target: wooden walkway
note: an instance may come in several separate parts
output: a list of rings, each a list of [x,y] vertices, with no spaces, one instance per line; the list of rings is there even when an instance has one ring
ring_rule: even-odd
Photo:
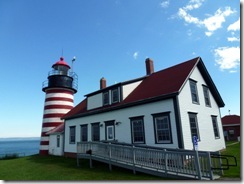
[[[220,167],[220,161],[211,159],[210,152],[195,151],[191,150],[169,149],[162,149],[154,147],[138,147],[133,145],[127,144],[114,144],[110,143],[94,142],[89,142],[85,143],[77,143],[77,165],[80,166],[79,161],[80,158],[90,159],[90,167],[92,167],[92,160],[95,160],[109,164],[109,169],[112,170],[112,165],[113,165],[133,170],[134,174],[137,171],[162,177],[166,177],[186,179],[213,180],[219,177],[219,176],[213,173],[212,167]]]

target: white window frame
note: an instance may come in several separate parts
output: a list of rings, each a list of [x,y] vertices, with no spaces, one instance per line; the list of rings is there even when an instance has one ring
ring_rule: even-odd
[[[212,116],[212,121],[214,136],[217,140],[218,138],[219,140],[220,136],[218,125],[217,118],[216,116]]]
[[[208,87],[203,85],[203,92],[204,96],[205,104],[207,107],[211,107],[211,104],[209,92],[209,88]]]
[[[159,144],[168,144],[172,143],[172,138],[171,127],[170,118],[168,113],[161,113],[159,114],[153,115],[154,119],[154,123],[155,137],[155,142]],[[159,129],[158,130],[159,123],[166,123],[164,122],[160,122],[160,120],[165,120],[166,117],[167,123],[167,127],[162,127]],[[165,134],[169,139],[167,140],[160,140],[159,137],[164,137],[164,133],[163,135],[164,132]],[[164,124],[163,126],[165,126]],[[160,136],[159,134],[160,132]],[[169,135],[166,135],[167,134]]]
[[[80,141],[83,142],[87,142],[88,140],[88,125],[86,124],[84,125],[80,125]],[[86,140],[83,140],[83,129],[86,128]]]
[[[191,112],[188,113],[189,117],[190,128],[191,134],[192,139],[194,137],[192,136],[197,136],[199,142],[200,140],[200,136],[198,122],[197,117],[197,113],[189,113]],[[196,132],[196,134],[193,134],[193,128]],[[194,122],[191,122],[191,119],[194,119]],[[196,125],[193,127],[192,124]]]
[[[145,144],[145,133],[144,124],[143,117],[140,117],[136,118],[131,118],[131,127],[132,139],[132,143],[139,144]],[[141,123],[141,128],[140,126],[141,131],[140,129],[141,132],[138,133],[140,133],[143,140],[141,141],[139,141],[135,140],[135,130],[134,132],[135,124],[137,123]]]
[[[193,80],[189,80],[190,86],[191,95],[192,99],[192,103],[196,104],[200,104],[199,101],[198,93],[197,86],[197,82]]]
[[[69,139],[69,143],[71,144],[75,144],[76,140],[76,134],[75,136],[76,132],[76,126],[72,126],[68,127],[70,128],[69,134],[70,133]]]
[[[104,105],[109,105],[109,91],[107,91],[103,93],[103,105],[106,106]]]
[[[119,102],[119,89],[117,88],[111,90],[111,101],[112,101],[112,103],[116,103]],[[117,92],[116,98],[115,98],[115,94],[114,93]],[[114,98],[115,98],[115,99]]]

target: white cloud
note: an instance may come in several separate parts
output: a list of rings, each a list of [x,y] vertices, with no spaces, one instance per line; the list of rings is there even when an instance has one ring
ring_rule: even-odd
[[[225,17],[226,17],[234,13],[234,11],[229,7],[225,7],[225,10],[223,11],[220,9],[217,10],[214,15],[207,18],[202,21],[202,22],[209,32],[213,32],[218,29],[222,27],[222,25],[225,21]]]
[[[139,52],[137,50],[135,53],[134,51],[133,58],[136,60],[138,58]]]
[[[192,16],[189,12],[190,11],[200,8],[204,0],[190,0],[188,4],[185,6],[181,8],[179,8],[178,13],[177,13],[180,18],[184,19],[185,22],[194,24],[199,27],[204,27],[208,30],[205,32],[206,36],[210,36],[212,35],[214,31],[221,28],[223,23],[225,22],[225,18],[234,13],[236,12],[229,7],[225,7],[225,8],[223,11],[220,7],[214,14],[215,15],[208,15],[208,17],[202,20],[197,17]],[[237,23],[236,24],[232,26],[235,27]],[[231,26],[230,30],[232,28]]]
[[[232,74],[235,70],[232,69],[238,68],[236,67],[240,65],[240,48],[238,47],[220,47],[214,50],[215,60],[216,64],[219,65],[220,69],[223,70],[230,70]]]
[[[227,40],[231,42],[238,41],[239,43],[240,39],[236,37],[228,37]]]
[[[209,37],[210,36],[214,33],[208,31],[204,33],[206,34],[205,35]]]
[[[162,1],[160,4],[161,7],[163,8],[167,8],[169,6],[170,2],[169,0],[165,0],[167,1]]]
[[[199,8],[205,0],[190,0],[187,6],[184,7],[185,10],[191,10]]]
[[[178,15],[185,20],[185,22],[190,23],[197,24],[195,25],[200,25],[201,23],[198,18],[194,17],[187,13],[187,12],[184,8],[180,8],[178,12]]]
[[[227,30],[230,31],[235,31],[240,30],[240,17],[237,21],[232,24],[228,26]]]

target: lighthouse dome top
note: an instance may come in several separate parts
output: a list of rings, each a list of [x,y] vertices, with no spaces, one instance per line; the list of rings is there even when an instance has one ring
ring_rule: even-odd
[[[54,64],[53,65],[52,67],[54,68],[55,66],[59,66],[60,65],[68,67],[70,70],[70,66],[65,62],[63,57],[60,57],[60,60],[58,61]]]

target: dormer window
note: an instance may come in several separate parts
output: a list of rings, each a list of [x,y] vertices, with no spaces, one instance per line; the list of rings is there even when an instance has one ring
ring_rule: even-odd
[[[112,96],[111,97],[112,103],[116,103],[119,102],[119,92],[118,88],[114,88],[116,89],[112,89],[111,94]]]
[[[109,105],[109,91],[107,91],[103,93],[103,105]]]

